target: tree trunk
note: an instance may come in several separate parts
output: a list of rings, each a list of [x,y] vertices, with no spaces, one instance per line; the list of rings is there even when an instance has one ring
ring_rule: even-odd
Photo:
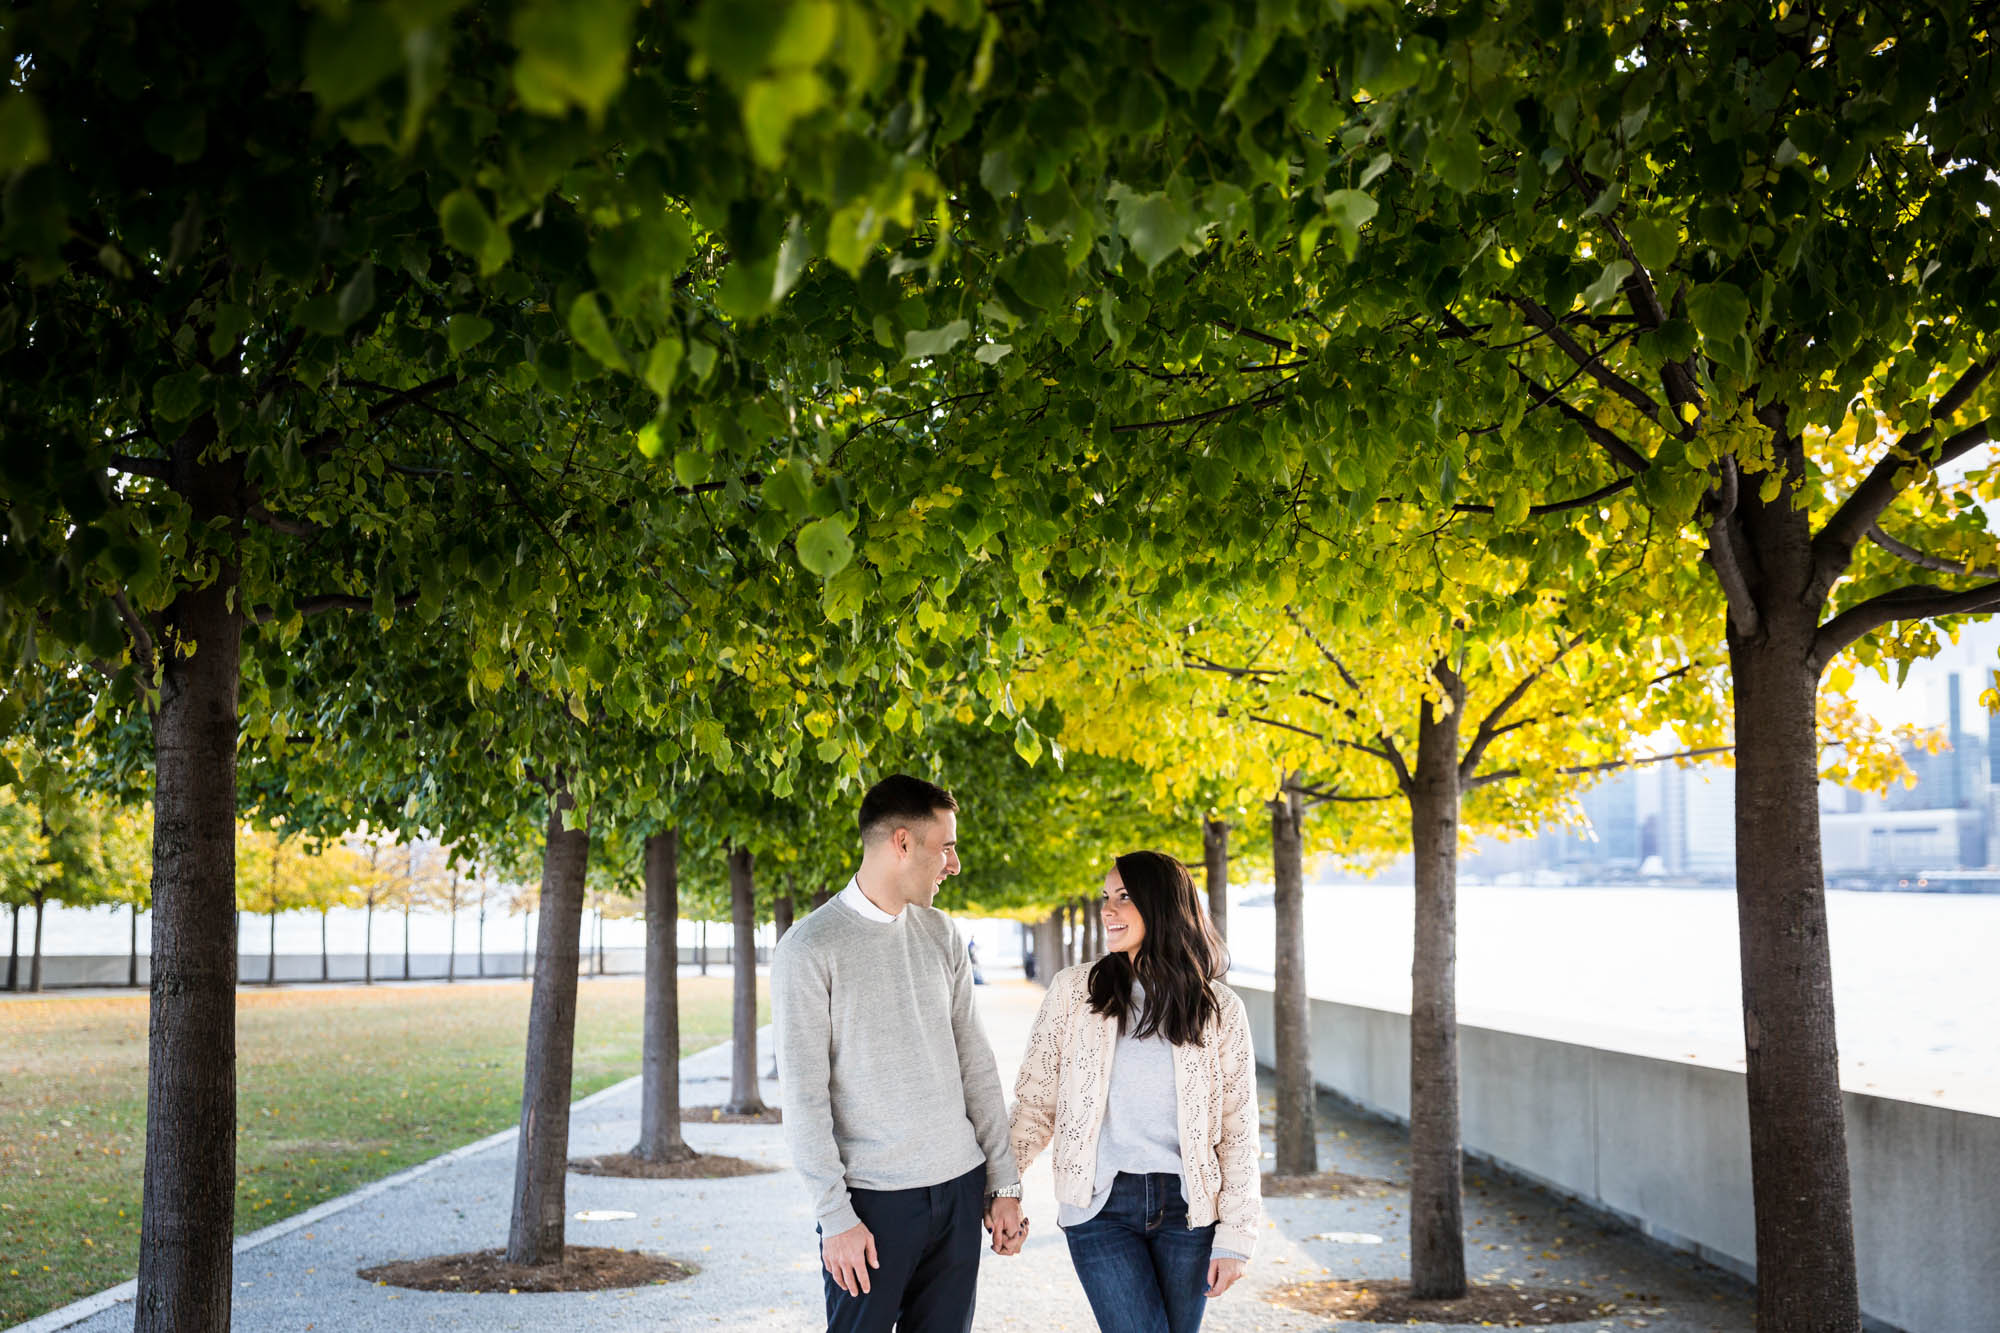
[[[235,1014],[238,962],[236,923],[236,760],[241,612],[233,550],[223,549],[210,584],[181,591],[164,614],[166,633],[159,636],[161,688],[152,721],[155,759],[152,937],[145,1160],[134,1333],[225,1333],[230,1326],[234,1216],[236,1095]],[[200,463],[203,441],[192,431],[173,446],[174,484],[191,507],[195,528],[240,517],[240,460]]]
[[[404,910],[402,957],[402,979],[408,982],[411,978],[410,958],[411,954],[411,907],[407,900]]]
[[[7,978],[7,989],[11,992],[18,992],[20,988],[19,949],[19,932],[21,904],[12,904],[11,916],[10,951]]]
[[[530,1265],[560,1264],[565,1252],[566,1181],[581,921],[589,845],[588,827],[565,828],[564,812],[574,806],[566,786],[551,803],[540,892],[540,916],[528,1028],[522,1107],[507,1261]]]
[[[485,898],[482,892],[477,922],[476,933],[476,976],[480,978],[484,977],[484,930],[487,916]]]
[[[1410,1032],[1410,1232],[1412,1293],[1420,1299],[1457,1299],[1466,1289],[1462,1208],[1462,1155],[1455,991],[1455,927],[1458,830],[1461,791],[1459,770],[1460,722],[1465,690],[1455,674],[1441,670],[1454,707],[1446,713],[1427,699],[1420,708],[1416,761],[1409,798],[1414,855],[1415,911]]]
[[[794,922],[794,897],[790,891],[788,878],[788,892],[775,898],[773,916],[775,932],[774,944],[781,941]]]
[[[29,990],[33,993],[40,993],[43,988],[42,951],[43,947],[43,924],[45,904],[45,894],[37,890],[33,895],[34,915]]]
[[[267,987],[275,985],[275,920],[277,912],[274,906],[267,914],[267,974],[266,983]]]
[[[1272,833],[1276,949],[1274,970],[1275,1172],[1280,1175],[1308,1175],[1316,1172],[1315,1093],[1311,1069],[1308,1001],[1304,973],[1302,800],[1288,779],[1277,798],[1268,803]]]
[[[756,1046],[757,1000],[755,931],[756,924],[753,852],[737,846],[728,853],[728,867],[731,892],[733,999],[732,1091],[726,1110],[729,1114],[755,1115],[767,1109],[760,1096]]]
[[[811,910],[817,910],[827,904],[832,896],[829,890],[822,889],[817,891],[811,896]]]
[[[1084,908],[1091,938],[1093,958],[1101,958],[1106,952],[1104,925],[1101,913],[1101,900],[1094,899],[1085,901]]]
[[[454,872],[450,897],[450,917],[448,943],[448,956],[447,979],[448,983],[455,982],[456,954],[456,926],[459,907],[457,874]]]
[[[372,956],[372,920],[374,904],[374,897],[372,892],[365,901],[364,977],[364,984],[373,985]]]
[[[702,976],[708,975],[708,922],[704,920],[698,924],[698,939],[697,950],[699,971]]]
[[[328,953],[328,909],[322,906],[321,913],[322,918],[320,935],[321,979],[324,984],[330,980],[330,973]]]
[[[130,932],[128,958],[128,987],[135,989],[138,985],[138,925],[137,920],[140,910],[135,902],[131,906]]]
[[[1206,892],[1211,919],[1219,936],[1226,942],[1228,935],[1228,824],[1225,820],[1207,819],[1203,825]]]
[[[678,830],[648,836],[644,845],[644,879],[646,938],[642,1049],[640,1134],[631,1155],[652,1162],[677,1162],[695,1155],[682,1139],[679,1073],[680,1037],[677,984],[678,964]]]
[[[1860,1317],[1817,798],[1816,676],[1809,658],[1824,595],[1800,591],[1813,587],[1808,515],[1786,494],[1764,505],[1755,478],[1745,478],[1738,508],[1757,577],[1759,633],[1749,637],[1728,626],[1735,718],[1737,895],[1756,1253],[1757,1327],[1770,1333],[1856,1333]]]

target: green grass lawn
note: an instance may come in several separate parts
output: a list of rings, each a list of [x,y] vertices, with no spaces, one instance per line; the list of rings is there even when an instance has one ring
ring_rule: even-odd
[[[260,991],[246,988],[238,1000],[239,1104],[236,1228],[246,1232],[518,1122],[529,989],[524,982]],[[136,1272],[144,1143],[148,1000],[142,995],[0,1001],[0,1328],[22,1321],[129,1278]],[[586,980],[579,990],[573,1094],[580,1097],[639,1072],[642,985],[637,979]],[[725,974],[680,981],[683,1054],[702,1049],[729,1036],[729,976]]]

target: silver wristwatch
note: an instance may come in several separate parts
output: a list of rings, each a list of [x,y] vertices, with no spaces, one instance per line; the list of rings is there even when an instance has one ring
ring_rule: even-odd
[[[988,1201],[998,1198],[1005,1198],[1018,1199],[1022,1197],[1022,1184],[1016,1184],[987,1192]]]

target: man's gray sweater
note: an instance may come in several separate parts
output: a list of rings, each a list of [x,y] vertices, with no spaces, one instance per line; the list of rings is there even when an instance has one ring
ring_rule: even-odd
[[[784,1130],[795,1167],[807,1184],[823,1234],[832,1236],[859,1224],[848,1190],[899,1190],[942,1184],[985,1164],[988,1192],[1017,1184],[1004,1095],[994,1056],[977,1018],[967,954],[949,917],[933,909],[911,905],[892,921],[867,920],[836,898],[810,914],[787,933],[775,953],[771,974]]]

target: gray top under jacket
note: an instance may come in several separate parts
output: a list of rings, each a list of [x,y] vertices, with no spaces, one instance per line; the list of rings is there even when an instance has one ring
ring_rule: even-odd
[[[1007,1107],[994,1056],[976,1015],[967,954],[950,919],[941,911],[912,905],[894,917],[857,911],[842,894],[789,929],[775,952],[771,976],[784,1131],[795,1167],[805,1180],[822,1234],[833,1236],[858,1224],[849,1189],[898,1190],[940,1185],[985,1164],[987,1192],[1019,1183],[1009,1140]]]
[[[1162,1033],[1141,1038],[1134,1035],[1145,1007],[1144,987],[1133,981],[1133,1006],[1113,1051],[1103,1124],[1100,1128],[1092,1198],[1087,1207],[1059,1203],[1058,1225],[1067,1229],[1094,1218],[1105,1206],[1119,1172],[1182,1174],[1177,1087],[1171,1043]],[[1247,1260],[1247,1256],[1217,1246],[1211,1257]]]

